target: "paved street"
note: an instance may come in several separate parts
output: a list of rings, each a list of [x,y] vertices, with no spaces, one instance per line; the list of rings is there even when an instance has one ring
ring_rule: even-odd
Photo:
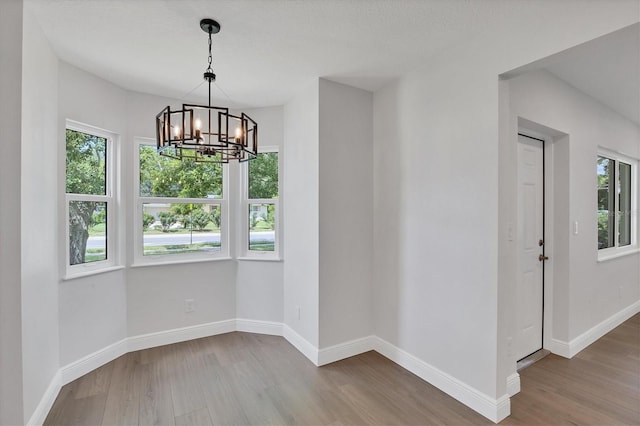
[[[165,245],[188,244],[192,241],[193,243],[210,242],[220,242],[220,234],[214,233],[209,233],[193,232],[192,239],[189,233],[179,233],[153,234],[144,236],[144,245]],[[250,232],[250,241],[266,240],[267,241],[274,241],[274,231]],[[87,249],[104,247],[105,243],[105,236],[90,236],[87,243]]]

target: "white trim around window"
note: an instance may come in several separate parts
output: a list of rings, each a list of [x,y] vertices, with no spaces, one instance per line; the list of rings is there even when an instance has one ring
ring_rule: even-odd
[[[241,218],[241,223],[239,227],[239,239],[238,244],[240,256],[238,260],[256,260],[277,261],[281,260],[282,250],[282,215],[281,211],[282,195],[282,157],[277,146],[267,146],[259,148],[259,154],[270,153],[278,153],[278,197],[274,198],[249,198],[249,172],[250,162],[243,163],[241,173],[241,201],[240,205],[241,213],[237,217]],[[261,209],[267,209],[272,205],[273,207],[273,236],[267,231],[264,233],[269,233],[268,239],[273,238],[273,249],[260,250],[257,244],[251,249],[250,237],[250,229],[251,214],[250,207]],[[253,231],[257,233],[260,231]]]
[[[222,196],[218,198],[188,198],[145,196],[140,196],[140,147],[145,146],[152,146],[155,150],[155,140],[147,138],[136,137],[133,143],[133,167],[134,213],[133,228],[134,234],[133,267],[143,266],[176,264],[229,259],[229,216],[228,200],[229,196],[228,173],[228,165],[222,165]],[[203,205],[203,209],[210,213],[215,210],[219,213],[220,221],[219,234],[211,233],[208,240],[215,240],[215,244],[219,244],[219,249],[208,251],[200,251],[166,254],[148,249],[153,238],[160,240],[177,234],[166,233],[147,236],[147,250],[145,250],[145,241],[143,229],[143,212],[154,210],[166,210],[171,204],[175,204],[194,205]],[[197,232],[179,234],[183,238],[188,238],[191,246],[201,235]],[[159,242],[158,246],[168,243]]]
[[[105,139],[105,195],[70,193],[66,192],[66,168],[65,172],[64,222],[65,236],[65,273],[62,279],[67,280],[122,268],[120,244],[118,236],[118,227],[121,217],[119,197],[120,181],[118,177],[119,173],[119,156],[120,148],[118,135],[112,132],[71,120],[65,120],[65,159],[67,155],[66,148],[66,130],[78,132]],[[104,236],[90,236],[88,242],[87,253],[91,250],[103,250],[91,248],[91,244],[96,244],[100,247],[104,246],[105,260],[89,261],[71,265],[70,244],[70,204],[83,202],[91,202],[103,204],[106,216],[106,228]]]
[[[602,214],[600,203],[600,193],[603,189],[598,181],[598,213],[597,217],[598,225],[598,261],[600,262],[639,252],[638,251],[637,234],[637,194],[638,188],[637,181],[638,177],[637,172],[638,160],[615,151],[603,148],[599,148],[597,152],[598,162],[602,159],[611,161],[613,165],[609,179],[613,178],[613,185],[609,184],[609,196],[613,196],[610,206],[614,213],[609,213],[611,219],[607,227],[608,232],[612,233],[609,240],[600,235],[602,224],[600,224]],[[627,196],[622,193],[624,189],[620,177],[626,174]],[[629,218],[626,223],[621,219],[623,215]],[[601,174],[600,164],[596,173]],[[626,232],[620,228],[628,227]],[[621,233],[625,233],[626,237],[621,237]],[[606,244],[602,249],[601,244]],[[625,168],[626,172],[620,169]]]

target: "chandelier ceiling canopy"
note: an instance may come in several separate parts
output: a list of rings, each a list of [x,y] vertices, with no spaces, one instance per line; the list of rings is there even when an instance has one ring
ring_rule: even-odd
[[[204,79],[208,84],[208,106],[189,104],[183,104],[181,109],[173,110],[168,106],[156,115],[157,150],[161,155],[182,160],[188,159],[200,162],[227,163],[233,159],[242,162],[251,160],[257,156],[258,142],[257,138],[258,132],[257,123],[247,115],[243,113],[235,114],[230,113],[227,107],[211,106],[211,84],[217,79],[212,68],[212,35],[220,32],[220,24],[212,19],[201,19],[200,24],[201,29],[208,34],[208,66],[204,73]]]

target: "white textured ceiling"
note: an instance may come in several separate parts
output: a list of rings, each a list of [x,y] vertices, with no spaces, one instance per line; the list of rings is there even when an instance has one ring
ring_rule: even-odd
[[[218,85],[224,93],[216,89],[213,97],[225,99],[224,92],[240,106],[262,106],[283,104],[303,85],[320,76],[372,91],[450,45],[488,28],[498,19],[503,18],[506,1],[464,0],[128,0],[27,0],[27,4],[59,57],[63,60],[130,90],[181,98],[201,82],[207,59],[207,35],[199,27],[200,18],[210,17],[217,20],[223,29],[213,39],[213,63]],[[207,92],[203,85],[195,94],[202,96]]]
[[[507,22],[525,18],[532,13],[550,13],[551,2],[503,0],[24,0],[61,59],[127,89],[180,99],[200,85],[188,98],[193,101],[206,98],[206,87],[202,79],[207,57],[207,35],[199,27],[200,18],[210,17],[220,22],[222,29],[213,39],[213,65],[218,87],[214,87],[213,98],[231,106],[253,107],[284,104],[302,87],[318,76],[373,91],[452,45],[486,31],[498,31]],[[608,36],[543,62],[547,69],[630,118],[639,121],[639,100],[638,31]]]

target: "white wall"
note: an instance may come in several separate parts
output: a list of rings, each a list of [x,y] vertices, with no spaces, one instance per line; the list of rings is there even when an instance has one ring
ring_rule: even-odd
[[[491,79],[484,72],[452,73],[450,68],[462,65],[443,61],[429,71],[413,73],[392,86],[376,94],[374,102],[374,147],[376,182],[374,288],[374,309],[378,336],[487,395],[495,396],[497,304],[497,190],[497,145],[490,142],[497,140],[497,114],[497,96],[497,74]]]
[[[319,157],[320,177],[319,192],[320,246],[319,285],[320,293],[319,306],[320,324],[319,347],[323,348],[370,335],[372,331],[371,316],[371,297],[373,258],[373,153],[373,95],[369,92],[320,78],[319,89]]]
[[[59,368],[58,297],[58,236],[58,190],[57,181],[58,165],[56,161],[58,148],[57,140],[58,130],[58,60],[29,10],[25,8],[23,28],[22,121],[21,210],[21,249],[22,301],[22,338],[24,410],[25,419],[29,419]]]
[[[514,318],[509,302],[497,297],[507,290],[509,283],[500,275],[498,245],[504,223],[499,223],[498,160],[499,150],[498,77],[501,73],[638,21],[638,1],[592,2],[565,1],[553,3],[553,14],[547,2],[521,2],[509,21],[484,35],[466,40],[442,53],[420,69],[412,72],[374,95],[374,290],[373,294],[376,334],[498,403],[506,394],[506,370],[507,337],[497,323]]]
[[[133,336],[235,318],[235,261],[217,261],[188,264],[133,268],[128,271],[127,301],[128,305],[128,335]],[[195,312],[185,313],[185,299],[195,299]]]
[[[126,276],[124,270],[120,270],[61,282],[59,286],[60,358],[61,367],[112,344],[126,337],[127,328],[126,307]],[[127,140],[126,91],[104,80],[94,76],[64,62],[59,62],[59,80],[58,141],[57,152],[59,165],[65,164],[65,120],[69,119],[110,131],[118,135],[122,144]],[[61,165],[58,169],[57,191],[59,199],[58,217],[64,217],[64,208],[65,168]],[[66,243],[64,221],[58,220],[58,253],[64,253]],[[59,266],[61,271],[65,271],[65,261],[63,256],[59,256]],[[121,236],[128,229],[123,222],[119,230]]]
[[[319,342],[318,306],[319,302],[319,124],[319,83],[316,79],[284,106],[284,193],[283,208],[286,212],[286,230],[284,238],[284,244],[286,248],[286,258],[284,262],[284,323],[317,349]]]
[[[235,318],[235,293],[236,265],[231,259],[211,262],[128,268],[127,273],[127,321],[128,337],[154,332]],[[128,136],[123,145],[124,153],[127,158],[125,166],[129,184],[125,189],[127,204],[126,213],[128,229],[134,230],[133,189],[133,142],[136,137],[155,138],[155,116],[160,110],[168,105],[175,106],[180,105],[181,101],[133,92],[127,92],[127,116]],[[133,231],[127,234],[128,263],[133,264],[133,248],[135,243]],[[185,299],[195,299],[195,312],[185,313]]]
[[[127,276],[128,335],[133,336],[175,328],[237,318],[282,322],[283,262],[263,262],[223,260],[213,262],[165,266],[151,266],[128,269]],[[155,114],[167,105],[178,106],[181,101],[133,92],[129,92],[127,104],[128,140],[124,143],[126,178],[132,180],[133,141],[136,137],[155,138]],[[244,111],[258,122],[261,146],[281,146],[283,138],[282,107],[272,107]],[[229,164],[229,193],[238,194],[240,169],[237,164]],[[195,299],[196,312],[184,313],[184,299]],[[239,205],[229,203],[229,213],[232,218],[240,217]],[[133,187],[129,185],[125,188],[128,207],[133,205]],[[127,208],[126,212],[128,229],[133,229],[133,208]],[[231,253],[238,252],[241,241],[231,241]],[[133,232],[127,234],[127,247],[134,247]],[[231,221],[230,226],[238,232],[241,221]],[[128,250],[128,264],[133,263],[133,250]]]
[[[595,164],[599,146],[638,158],[640,151],[640,130],[636,124],[623,117],[546,71],[537,71],[509,80],[510,107],[513,117],[520,117],[568,134],[568,162],[559,165],[568,171],[568,182],[569,220],[554,224],[554,235],[569,235],[568,252],[554,251],[566,264],[569,273],[566,280],[554,279],[553,321],[552,338],[568,342],[618,312],[640,300],[640,256],[636,254],[598,263],[597,236],[597,224],[595,212]],[[573,235],[571,225],[576,220],[579,225],[579,235]]]
[[[0,125],[1,133],[0,144],[3,154],[0,158],[0,239],[0,424],[20,424],[24,422],[23,408],[21,312],[21,196],[20,191],[21,181],[21,131],[22,109],[21,93],[22,87],[22,68],[23,4],[21,0],[0,1],[0,100]]]
[[[236,314],[237,318],[265,321],[283,322],[284,280],[284,262],[273,262],[242,260],[237,264],[236,291]],[[281,166],[285,162],[281,160],[286,155],[284,151],[284,136],[283,107],[274,107],[245,110],[244,112],[258,123],[260,147],[274,146],[278,147]],[[286,250],[282,241],[284,230],[286,211],[280,210],[280,221],[277,236],[280,240],[280,257],[284,259]],[[236,234],[242,236],[240,227],[247,226],[244,221],[237,221]],[[240,257],[243,241],[237,241],[237,253]],[[242,212],[238,210],[235,217],[241,217]],[[284,166],[279,175],[284,176]],[[241,172],[240,167],[235,167],[237,172]],[[284,184],[280,182],[280,189]],[[237,210],[241,207],[236,205]]]
[[[235,318],[237,304],[243,318],[271,321],[282,321],[283,279],[281,262],[272,263],[223,260],[214,262],[134,268],[62,282],[60,295],[61,361],[63,365],[116,342],[126,337]],[[154,116],[167,105],[178,105],[180,101],[133,92],[129,92],[63,62],[60,73],[60,124],[64,130],[64,119],[68,118],[112,131],[120,135],[122,188],[121,194],[123,222],[119,234],[127,250],[124,262],[130,266],[133,262],[133,201],[134,189],[131,184],[133,165],[133,140],[138,137],[155,138]],[[252,115],[260,124],[261,145],[280,145],[282,141],[282,107],[251,110]],[[184,313],[184,299],[195,299],[196,311],[191,313]],[[230,175],[231,184],[230,191],[237,191],[238,169],[232,169]],[[60,162],[64,163],[64,153],[62,149]]]

